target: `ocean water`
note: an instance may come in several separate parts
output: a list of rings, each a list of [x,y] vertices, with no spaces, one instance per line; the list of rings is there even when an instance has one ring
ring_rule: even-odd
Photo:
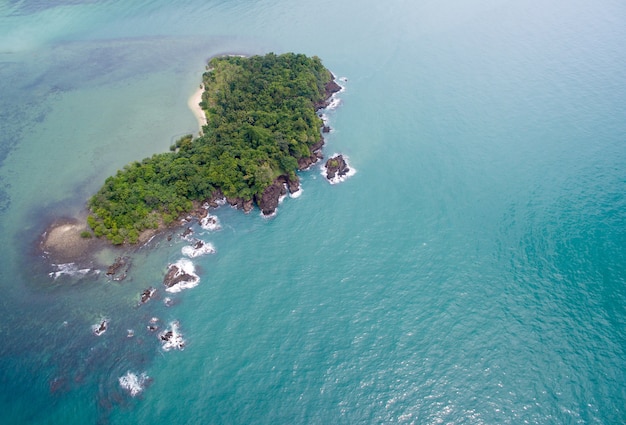
[[[369,423],[436,424],[626,424],[626,5],[618,0],[416,1],[150,0],[59,1],[9,0],[0,3],[0,401],[2,423],[65,424],[108,423],[342,424]],[[333,130],[326,138],[325,154],[344,153],[358,172],[340,184],[328,185],[317,167],[301,173],[302,195],[286,199],[271,220],[223,207],[214,211],[222,230],[210,231],[194,226],[196,236],[216,247],[216,253],[191,259],[200,280],[196,287],[168,294],[161,283],[168,264],[182,260],[185,240],[163,236],[133,253],[128,279],[116,283],[95,270],[52,278],[57,268],[36,249],[39,237],[54,218],[76,216],[106,178],[127,163],[164,150],[181,135],[199,130],[186,101],[196,90],[207,59],[220,53],[261,54],[272,51],[318,55],[345,85],[338,107],[325,113]],[[165,350],[157,334],[165,329],[179,330],[185,348]],[[155,299],[138,306],[140,292],[151,286],[158,289]],[[91,328],[107,318],[108,331],[96,337]],[[108,261],[118,254],[112,250],[102,254]]]

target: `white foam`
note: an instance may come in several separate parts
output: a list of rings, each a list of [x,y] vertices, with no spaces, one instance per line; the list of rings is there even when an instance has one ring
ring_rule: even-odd
[[[288,196],[288,188],[286,184],[283,184],[284,190],[285,188],[285,193],[284,195],[280,195],[278,200],[278,204],[282,204],[282,203]]]
[[[185,341],[182,335],[179,330],[179,324],[176,320],[170,324],[171,328],[165,330],[159,334],[159,339],[162,343],[162,347],[165,351],[169,351],[173,349],[183,350],[185,346]]]
[[[80,269],[78,267],[75,263],[65,263],[63,264],[52,264],[52,266],[56,268],[56,271],[50,272],[48,275],[56,280],[56,279],[63,275],[72,276],[84,276],[93,270],[88,268]]]
[[[134,373],[128,371],[127,373],[118,379],[120,386],[125,390],[133,397],[134,397],[141,393],[144,389],[150,378],[144,373],[138,376]]]
[[[208,243],[202,242],[202,246],[198,248],[194,245],[190,245],[184,246],[181,250],[182,254],[190,258],[194,258],[200,256],[209,254],[213,254],[217,251],[212,244]]]
[[[260,216],[265,219],[269,219],[273,218],[277,215],[278,209],[277,207],[271,214],[264,214],[261,210]]]
[[[344,176],[339,176],[337,173],[333,179],[327,179],[326,176],[327,170],[325,164],[321,166],[321,174],[324,178],[327,181],[331,184],[336,184],[342,182],[356,174],[356,170],[349,162],[349,157],[342,154],[344,160],[349,170]],[[331,158],[336,157],[339,153],[335,153],[329,157]]]
[[[303,191],[301,187],[296,191],[294,192],[289,194],[290,197],[296,199],[294,198],[299,198],[301,196]]]
[[[207,216],[201,219],[200,222],[200,226],[205,230],[212,231],[216,231],[221,230],[221,226],[218,217],[213,215],[207,215]]]
[[[329,110],[333,110],[337,108],[340,105],[341,101],[342,100],[334,95],[330,97],[332,98],[331,99],[330,102],[326,108],[324,109]]]
[[[102,318],[99,322],[91,326],[92,331],[94,335],[99,336],[106,332],[107,331],[109,322],[107,318]]]
[[[200,278],[195,272],[195,267],[193,263],[188,259],[183,258],[172,265],[178,266],[179,272],[174,276],[176,277],[183,273],[187,274],[192,276],[192,280],[188,281],[182,281],[166,289],[166,291],[172,293],[176,293],[181,291],[185,289],[189,289],[194,287],[198,285]]]

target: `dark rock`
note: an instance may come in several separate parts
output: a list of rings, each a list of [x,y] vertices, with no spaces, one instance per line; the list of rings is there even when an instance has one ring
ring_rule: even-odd
[[[201,249],[204,246],[204,242],[201,240],[197,240],[195,244],[193,246],[195,250]]]
[[[296,175],[294,180],[287,179],[287,186],[289,193],[293,194],[294,193],[299,191],[300,190],[300,186],[299,177]]]
[[[94,326],[93,331],[93,332],[96,336],[100,336],[101,335],[106,331],[108,327],[108,323],[106,319],[105,319],[101,321],[100,325],[98,325]]]
[[[117,257],[112,265],[108,267],[106,275],[110,277],[116,281],[121,281],[125,279],[130,268],[130,260],[128,257],[124,257],[120,256],[121,257]]]
[[[249,212],[253,209],[254,202],[251,198],[250,200],[244,201],[243,202],[242,208],[244,212],[248,213]]]
[[[296,192],[300,189],[299,178],[296,174],[295,179],[291,180],[290,180],[288,176],[284,175],[280,175],[282,176],[277,177],[274,183],[276,184],[280,184],[284,186],[287,186],[287,190],[291,193],[295,193]]]
[[[151,287],[146,289],[141,293],[141,298],[140,300],[142,304],[145,303],[151,299],[156,291],[156,289]]]
[[[231,206],[236,208],[239,209],[244,209],[244,204],[246,201],[242,198],[236,197],[238,198],[226,198],[226,200]]]
[[[168,271],[165,276],[163,282],[165,286],[169,288],[181,282],[192,282],[198,279],[194,276],[186,273],[180,268],[174,264],[169,266]]]
[[[216,208],[220,205],[219,202],[220,201],[224,200],[225,198],[222,192],[218,189],[213,192],[211,196],[206,202],[208,203],[210,207],[215,208]]]
[[[336,175],[341,176],[345,175],[350,171],[342,155],[338,155],[331,158],[325,163],[326,169],[326,178],[329,180],[333,179]]]
[[[329,126],[325,125],[322,128],[322,132],[324,133],[328,133],[332,130],[331,129]]]
[[[310,147],[311,156],[307,157],[301,157],[298,161],[298,169],[303,170],[307,169],[314,164],[319,160],[323,158],[323,154],[322,154],[321,150],[324,144],[324,140],[322,137],[320,140]]]
[[[196,207],[192,213],[192,216],[199,220],[200,220],[208,215],[208,209],[203,207],[204,206],[199,206],[197,209]]]
[[[333,94],[341,90],[341,86],[340,86],[335,82],[333,76],[333,79],[327,83],[326,82],[325,89],[325,96],[323,100],[318,102],[314,105],[316,110],[322,109],[326,107],[330,104],[329,100]]]
[[[182,238],[187,238],[189,236],[193,234],[193,229],[190,227],[189,227],[185,229],[185,230],[181,235]]]
[[[264,215],[270,215],[274,213],[278,205],[281,196],[286,194],[287,192],[284,184],[279,177],[273,183],[273,184],[267,187],[260,198],[256,197],[256,202],[259,207]]]
[[[166,341],[166,342],[171,340],[173,336],[173,332],[172,330],[168,330],[160,334],[160,338],[162,341]]]

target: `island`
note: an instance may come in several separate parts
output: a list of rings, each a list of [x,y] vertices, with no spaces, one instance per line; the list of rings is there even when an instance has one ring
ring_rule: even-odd
[[[104,237],[116,245],[128,243],[133,244],[145,240],[146,236],[175,223],[181,218],[200,210],[203,204],[213,204],[223,198],[231,205],[249,211],[256,205],[266,216],[274,213],[281,195],[299,190],[298,170],[304,170],[321,158],[323,122],[316,112],[328,105],[330,97],[341,88],[319,58],[291,53],[279,55],[270,53],[263,56],[226,56],[211,58],[202,77],[202,93],[200,105],[207,119],[198,138],[188,135],[181,138],[167,151],[127,165],[115,175],[107,178],[102,187],[88,202],[89,214],[86,222],[96,238]]]

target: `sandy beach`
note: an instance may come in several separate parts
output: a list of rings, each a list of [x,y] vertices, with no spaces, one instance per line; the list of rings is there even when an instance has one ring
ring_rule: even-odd
[[[193,95],[189,98],[188,102],[188,106],[195,116],[198,122],[199,128],[202,133],[202,127],[207,124],[207,121],[205,113],[199,105],[202,99],[203,88],[199,88],[199,89],[195,91]]]
[[[40,248],[46,255],[52,263],[68,263],[87,264],[97,261],[96,258],[101,251],[112,246],[106,239],[101,239],[93,237],[89,238],[82,237],[81,233],[85,231],[89,231],[86,221],[83,217],[70,217],[59,219],[49,225],[47,229],[41,237],[39,241]]]

